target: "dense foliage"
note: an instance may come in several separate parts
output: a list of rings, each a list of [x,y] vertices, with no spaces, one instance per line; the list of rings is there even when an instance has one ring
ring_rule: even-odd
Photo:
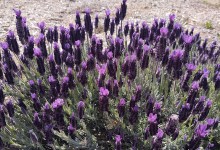
[[[0,91],[0,149],[45,149],[130,149],[165,149],[169,150],[176,149],[188,149],[193,150],[199,148],[208,149],[220,149],[220,129],[218,125],[220,112],[219,90],[220,86],[220,69],[219,60],[220,48],[215,40],[209,45],[207,40],[203,40],[199,33],[195,34],[194,29],[184,30],[180,23],[175,22],[175,15],[171,14],[168,20],[155,18],[151,26],[144,21],[140,24],[125,21],[127,7],[126,0],[123,0],[120,8],[116,10],[115,17],[111,19],[109,10],[106,11],[103,25],[101,25],[98,15],[94,16],[94,23],[89,8],[84,11],[84,19],[81,19],[80,11],[76,11],[75,24],[70,24],[68,28],[63,26],[46,28],[44,21],[38,24],[40,33],[38,37],[33,37],[30,32],[25,18],[21,14],[21,10],[14,10],[16,17],[16,26],[17,36],[11,29],[7,34],[5,42],[1,42],[0,69],[1,86]],[[97,29],[104,26],[103,37],[96,36]]]

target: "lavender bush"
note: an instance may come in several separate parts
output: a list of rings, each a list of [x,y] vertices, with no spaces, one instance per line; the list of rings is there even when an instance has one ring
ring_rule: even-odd
[[[151,26],[144,21],[140,24],[125,21],[127,9],[126,0],[122,0],[121,7],[116,10],[115,17],[111,17],[110,10],[107,10],[104,20],[104,33],[102,39],[96,36],[97,29],[101,24],[98,14],[92,17],[90,9],[86,9],[84,15],[77,11],[74,24],[70,24],[69,27],[57,26],[47,28],[44,22],[38,23],[39,31],[39,37],[33,37],[28,27],[26,19],[22,15],[20,10],[14,10],[16,17],[16,33],[9,30],[5,41],[1,42],[0,71],[1,84],[0,91],[0,149],[102,149],[106,148],[119,150],[124,149],[152,149],[156,150],[163,149],[188,149],[192,150],[200,148],[207,149],[218,149],[220,145],[220,129],[218,125],[220,112],[219,94],[220,84],[220,67],[219,60],[220,48],[215,40],[209,45],[207,40],[202,40],[199,33],[195,34],[193,30],[184,30],[180,23],[175,22],[175,15],[171,14],[168,20],[155,18]]]

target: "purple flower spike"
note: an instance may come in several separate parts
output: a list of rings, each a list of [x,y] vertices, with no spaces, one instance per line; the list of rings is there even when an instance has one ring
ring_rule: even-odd
[[[168,33],[168,29],[166,27],[162,27],[160,30],[160,33],[162,37],[166,37]]]
[[[174,22],[175,18],[175,14],[170,14],[169,16],[170,22]]]
[[[120,12],[119,8],[116,8],[115,18],[115,22],[116,26],[118,26],[120,22]]]
[[[110,15],[110,10],[109,9],[105,11],[107,17],[108,16]]]
[[[81,43],[79,40],[75,42],[75,45],[78,47],[80,47]]]
[[[209,98],[206,103],[206,104],[205,108],[204,108],[199,116],[199,120],[198,118],[199,121],[203,121],[207,116],[212,105],[212,102]]]
[[[33,106],[35,110],[35,111],[40,112],[41,108],[41,104],[36,94],[37,93],[31,93],[31,97],[33,101]]]
[[[162,129],[158,129],[158,131],[156,135],[156,136],[158,139],[162,139],[164,135],[164,133]]]
[[[109,92],[109,90],[103,87],[102,87],[98,90],[100,91],[99,94],[99,106],[101,111],[108,111],[109,102],[108,98]]]
[[[42,32],[45,28],[45,22],[41,22],[37,24],[38,26],[41,30]]]
[[[200,82],[194,81],[191,86],[191,89],[195,91],[199,90],[199,83]]]
[[[88,8],[86,8],[85,11],[86,14],[90,14],[91,12],[92,11]]]
[[[148,122],[153,123],[155,123],[157,120],[157,114],[154,115],[153,113],[150,113],[148,117]]]
[[[147,100],[146,109],[146,113],[148,117],[149,115],[149,114],[153,112],[154,100],[150,95],[147,99],[149,100]]]
[[[87,64],[84,60],[81,65],[82,69],[86,70],[87,66]]]
[[[79,25],[77,26],[81,27],[81,21],[80,17],[80,13],[77,9],[76,13],[76,17],[75,21],[76,25]]]
[[[113,91],[112,92],[115,97],[118,97],[119,89],[119,85],[117,80],[114,80],[113,85]]]
[[[64,100],[60,98],[59,98],[55,100],[52,104],[53,109],[56,109],[62,107],[64,104]]]
[[[196,66],[193,64],[186,64],[186,66],[187,70],[191,72],[195,70],[197,66]]]
[[[55,61],[54,60],[54,58],[52,54],[50,54],[48,58],[49,62]]]
[[[34,37],[33,36],[29,36],[28,41],[30,43],[34,43]]]
[[[204,78],[208,78],[208,76],[210,72],[207,68],[204,68],[203,72],[203,76]]]
[[[184,34],[183,37],[184,42],[187,44],[191,44],[193,40],[193,36],[188,35]]]
[[[194,134],[190,141],[186,145],[184,149],[196,149],[200,146],[201,142],[202,139],[206,137],[209,133],[210,130],[207,130],[207,125],[205,124],[199,124],[196,129]]]
[[[113,18],[110,24],[110,34],[113,35],[115,30],[115,19]]]
[[[179,124],[179,119],[178,115],[173,114],[172,116],[171,114],[171,118],[170,116],[168,123],[166,125],[166,129],[165,127],[166,134],[172,136],[170,135],[174,136],[176,129],[177,131],[178,122]]]
[[[127,10],[127,6],[126,1],[128,0],[123,0],[121,4],[120,13],[120,20],[124,20],[124,19],[126,15]]]
[[[95,21],[95,28],[98,28],[99,20],[98,14],[96,14]]]
[[[3,50],[7,50],[8,48],[8,43],[6,42],[2,42],[1,44],[0,42],[0,46],[1,46]]]
[[[9,49],[15,53],[15,54],[19,55],[20,52],[18,44],[15,36],[13,31],[9,30],[8,35],[7,34],[6,40],[9,46]]]
[[[88,8],[86,8],[85,11],[84,21],[85,23],[85,28],[86,32],[90,34],[91,37],[93,35],[91,34],[92,32],[92,27],[93,29],[92,25],[90,13],[90,9]]]
[[[80,119],[82,119],[84,114],[85,104],[82,100],[78,103],[77,109],[78,107],[78,115]]]
[[[162,105],[161,107],[161,102],[155,102],[154,107],[154,111],[155,113],[159,113],[161,109]]]
[[[10,38],[14,38],[15,36],[13,31],[11,30],[9,30],[8,35]]]
[[[54,77],[53,76],[49,76],[48,80],[51,84],[52,83],[56,81]]]
[[[26,18],[24,16],[22,19],[22,23],[25,28],[26,25]]]
[[[70,122],[73,126],[74,127],[76,128],[77,121],[76,120],[74,112],[73,112],[70,117]]]
[[[35,82],[32,80],[29,81],[30,89],[31,94],[32,93],[36,93],[37,91],[36,87],[35,86]]]
[[[117,107],[118,109],[119,117],[123,117],[125,113],[125,108],[126,102],[124,98],[121,98]]]
[[[166,20],[164,19],[160,19],[159,26],[159,28],[161,28],[166,24]]]
[[[30,85],[34,85],[34,81],[32,80],[30,80],[29,83]]]
[[[209,99],[208,99],[206,104],[208,108],[209,106],[209,109],[212,105],[212,101]]]
[[[64,77],[63,79],[63,83],[68,83],[69,81],[69,77]]]
[[[148,45],[144,45],[143,48],[143,56],[141,62],[141,66],[142,70],[146,69],[148,67],[149,61],[149,55],[148,54],[150,50],[150,47]]]
[[[75,127],[72,126],[74,125],[70,124],[67,129],[68,129],[68,132],[71,137],[74,138],[74,133],[76,129]]]
[[[121,150],[121,141],[122,139],[120,135],[116,135],[115,138],[115,150]]]
[[[110,10],[106,10],[106,16],[104,20],[104,32],[107,33],[108,29],[109,31],[110,21]]]
[[[209,118],[206,120],[207,126],[208,129],[212,127],[214,125],[215,121],[215,119]]]
[[[124,98],[121,98],[119,104],[121,106],[125,106],[126,102]]]
[[[131,107],[131,114],[129,118],[129,121],[131,125],[132,125],[138,122],[138,114],[139,108],[136,104],[132,109]]]
[[[34,55],[37,57],[41,57],[42,55],[42,53],[40,49],[38,48],[34,48]]]
[[[196,114],[200,113],[203,109],[204,108],[204,104],[206,97],[205,96],[201,96],[199,99],[199,100],[195,106],[193,110],[193,113]]]
[[[150,47],[149,46],[145,44],[143,47],[144,52],[148,53],[150,51]]]
[[[113,57],[113,53],[111,51],[107,53],[107,55],[108,59],[112,59]]]
[[[34,121],[33,122],[36,127],[40,130],[42,129],[42,123],[37,112],[35,112],[34,115]]]
[[[18,104],[21,109],[21,110],[23,114],[26,114],[27,107],[23,101],[23,100],[19,98],[18,100]]]
[[[101,87],[100,90],[99,94],[102,96],[108,96],[109,94],[109,90],[103,87]]]
[[[180,49],[177,49],[173,51],[171,55],[171,59],[172,58],[175,60],[181,59],[180,60],[183,58],[184,51]]]
[[[37,100],[37,96],[36,93],[31,93],[31,99],[32,97],[33,101],[36,101]]]
[[[16,15],[16,17],[20,17],[21,15],[21,10],[13,9]]]
[[[185,121],[188,117],[190,114],[190,105],[191,104],[187,103],[183,105],[182,106],[182,107],[180,111],[179,112],[179,122],[181,123]]]
[[[162,141],[164,134],[164,132],[160,129],[159,128],[155,137],[154,136],[152,144],[153,146],[152,147],[154,148],[151,148],[156,150],[157,149],[161,149],[162,147]]]
[[[205,124],[200,124],[196,129],[196,135],[201,138],[202,138],[206,137],[209,133],[209,130],[207,130],[207,125]]]
[[[137,85],[135,95],[135,99],[136,101],[141,100],[141,94],[142,90],[141,85]]]
[[[179,123],[179,119],[178,115],[174,114],[172,114],[169,119],[168,123],[166,125],[166,129],[165,127],[166,134],[170,136],[174,134],[177,129],[178,123]]]
[[[50,105],[47,101],[44,106],[44,110],[50,110]]]

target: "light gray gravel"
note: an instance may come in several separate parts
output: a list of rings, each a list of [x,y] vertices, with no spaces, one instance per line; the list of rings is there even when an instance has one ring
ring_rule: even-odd
[[[36,35],[38,32],[37,26],[36,24],[41,21],[45,21],[47,26],[62,25],[67,26],[71,23],[74,23],[75,15],[75,11],[78,10],[82,11],[88,6],[91,10],[94,19],[96,13],[103,17],[106,9],[110,9],[113,15],[117,7],[120,7],[121,0],[77,0],[73,1],[65,0],[4,0],[6,4],[3,4],[3,0],[0,0],[0,41],[4,40],[6,34],[9,29],[15,30],[15,16],[12,10],[13,8],[22,9],[22,16],[27,17],[27,23],[29,27],[32,34]],[[220,0],[153,0],[128,0],[128,12],[125,20],[134,21],[146,20],[150,24],[155,17],[160,18],[167,18],[170,13],[175,13],[178,21],[184,24],[184,27],[191,29],[191,27],[195,27],[196,32],[201,32],[203,38],[217,39],[217,34],[220,34]],[[205,28],[205,23],[210,21],[214,29],[212,30]],[[103,23],[102,19],[101,21],[102,25]]]

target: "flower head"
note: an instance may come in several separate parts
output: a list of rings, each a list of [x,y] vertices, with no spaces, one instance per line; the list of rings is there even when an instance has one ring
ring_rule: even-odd
[[[103,87],[101,87],[100,90],[99,94],[102,96],[108,96],[109,94],[109,90]]]
[[[180,60],[184,57],[183,56],[184,51],[180,49],[177,49],[173,51],[172,52],[170,57],[174,60]]]
[[[13,9],[17,17],[20,17],[21,15],[21,10]]]
[[[121,150],[121,141],[122,139],[120,135],[116,135],[115,138],[115,148],[116,146],[115,150]]]
[[[81,43],[79,40],[75,42],[75,45],[78,47],[80,47]]]
[[[206,78],[207,78],[210,72],[207,68],[204,68],[203,71],[203,77]]]
[[[40,29],[43,30],[45,29],[45,22],[41,22],[37,24]]]
[[[206,137],[209,133],[209,130],[207,130],[207,125],[205,124],[200,124],[196,129],[196,135],[201,138],[202,138]]]
[[[209,99],[208,98],[206,105],[206,106],[210,108],[212,105],[212,101]]]
[[[105,11],[107,17],[108,16],[110,15],[110,10],[109,9]]]
[[[38,48],[34,48],[34,53],[36,57],[41,57],[42,55],[42,53],[40,49]]]
[[[113,57],[113,53],[112,52],[108,52],[107,55],[108,59],[112,59]]]
[[[2,42],[1,44],[0,42],[0,46],[1,46],[3,50],[7,50],[8,48],[8,43],[6,42]]]
[[[197,68],[196,67],[194,64],[190,63],[188,64],[186,64],[186,66],[187,70],[192,72],[193,71]]]
[[[175,18],[175,14],[170,14],[169,16],[170,22],[174,22]]]
[[[148,122],[152,123],[156,122],[157,118],[157,114],[150,113],[148,117]]]
[[[191,44],[193,40],[193,36],[188,35],[184,34],[183,37],[184,42],[187,44]]]
[[[162,129],[158,129],[158,131],[156,135],[156,136],[158,139],[162,139],[164,134],[164,133]]]
[[[60,98],[59,98],[55,100],[52,104],[53,109],[56,109],[62,107],[64,104],[64,100]]]
[[[206,120],[207,125],[209,126],[213,126],[215,122],[215,119],[209,118]]]
[[[162,27],[160,30],[160,33],[162,37],[166,37],[168,33],[168,29],[166,27]]]
[[[194,81],[191,86],[192,89],[196,91],[199,89],[199,82],[198,81]]]

